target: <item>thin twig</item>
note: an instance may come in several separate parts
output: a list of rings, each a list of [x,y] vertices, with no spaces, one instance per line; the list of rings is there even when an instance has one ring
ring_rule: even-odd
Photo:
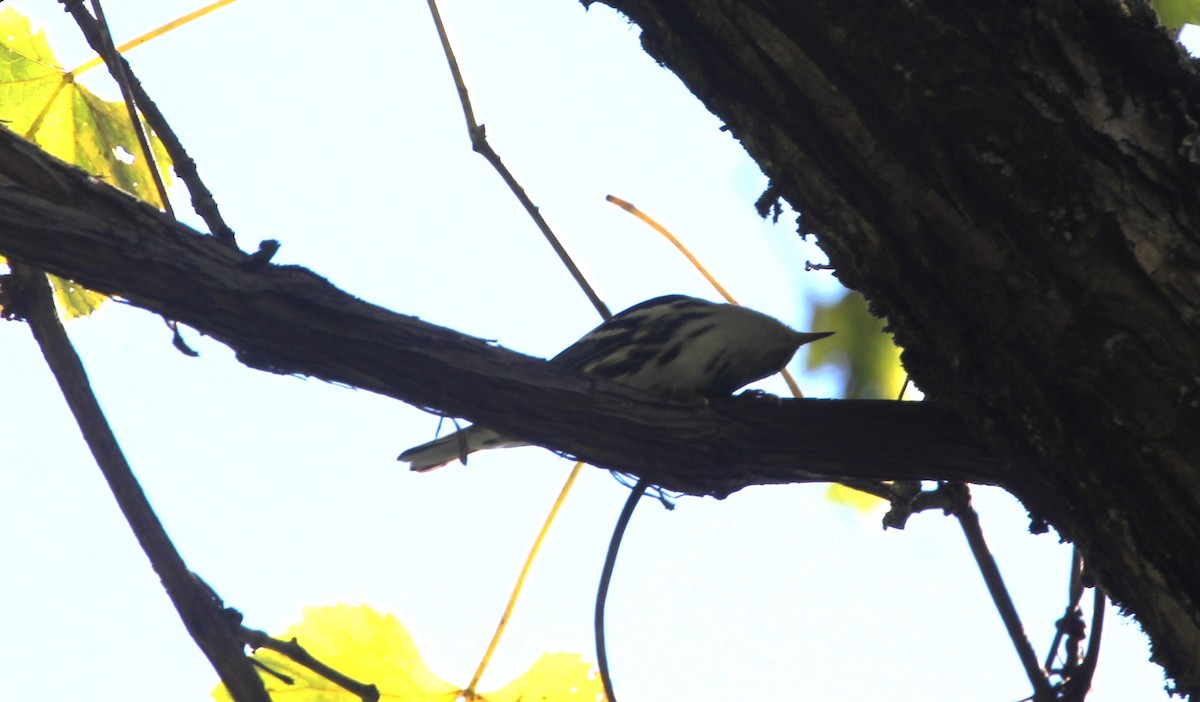
[[[126,60],[118,55],[117,60],[126,76],[137,107],[160,140],[172,160],[174,170],[187,187],[191,195],[193,208],[205,222],[215,239],[231,246],[236,245],[234,232],[224,221],[220,214],[216,201],[200,177],[195,163],[187,153],[178,137],[171,128],[168,122],[144,89]],[[103,45],[98,23],[83,5],[83,0],[59,0],[65,10],[73,17],[90,46],[99,54],[103,54]]]
[[[472,148],[490,163],[517,198],[603,320],[607,321],[613,315],[608,307],[599,297],[524,190],[487,141],[485,127],[476,121],[468,92],[443,23],[435,0],[428,0],[430,11],[459,96]],[[475,690],[505,629],[522,589],[524,581],[555,516],[580,471],[583,464],[578,462],[568,479],[527,557],[500,622],[478,667],[465,692],[468,697],[475,694]],[[611,690],[606,667],[602,663],[601,673],[606,689]],[[598,617],[602,618],[603,600],[597,603]],[[603,657],[602,637],[597,643]],[[613,536],[619,543],[619,536]]]
[[[604,690],[607,702],[616,702],[608,665],[604,621],[606,601],[620,545],[635,508],[646,491],[649,482],[641,478],[634,487],[627,499],[614,530],[603,567],[596,600],[594,618],[594,633],[599,674]]]
[[[953,486],[962,495],[954,512],[959,521],[970,548],[992,598],[1034,690],[1033,701],[1038,702],[1049,702],[1054,699],[1053,691],[1044,670],[1039,666],[1035,652],[1025,633],[1014,604],[1005,586],[997,565],[985,541],[977,513],[973,508],[968,486],[963,482]]]
[[[1104,612],[1106,604],[1106,595],[1102,587],[1097,584],[1094,588],[1092,622],[1086,654],[1072,677],[1066,682],[1062,698],[1064,702],[1082,702],[1090,689],[1098,661],[1101,639],[1103,631]]]
[[[119,86],[132,126],[140,147],[144,161],[147,165],[164,209],[169,216],[176,218],[167,194],[166,188],[154,156],[143,124],[135,104],[127,73],[114,44],[103,10],[100,0],[91,0],[99,31],[101,48],[100,52],[113,78]]]
[[[91,388],[84,368],[57,316],[49,284],[43,272],[10,259],[9,286],[6,313],[19,313],[26,319],[81,431],[121,510],[190,634],[207,657],[236,702],[271,702],[262,681],[244,653],[242,644],[235,635],[234,624],[228,612],[206,586],[190,572],[159,521],[126,460]]]
[[[1063,638],[1073,628],[1073,623],[1080,622],[1080,603],[1084,590],[1082,582],[1082,559],[1077,546],[1073,550],[1068,592],[1068,602],[1060,619],[1056,622],[1055,635],[1044,662],[1044,669],[1051,671]],[[1069,654],[1063,666],[1064,670],[1072,668],[1076,662],[1076,657]]]
[[[611,316],[611,312],[593,289],[551,229],[523,188],[516,180],[487,141],[484,126],[476,122],[467,90],[438,10],[435,0],[427,1],[460,98],[473,150],[482,155],[497,171],[526,210],[572,276],[605,321]]]
[[[1106,597],[1101,587],[1096,585],[1093,593],[1092,620],[1090,630],[1083,623],[1080,602],[1085,589],[1083,581],[1083,561],[1077,546],[1073,553],[1068,602],[1065,612],[1056,624],[1056,634],[1046,659],[1046,669],[1061,676],[1060,699],[1064,702],[1082,702],[1088,693],[1096,669],[1101,641]],[[1053,670],[1051,666],[1064,635],[1067,639],[1065,659],[1060,670]],[[1080,656],[1079,650],[1086,630],[1088,639],[1086,653]]]
[[[380,695],[378,688],[373,684],[362,683],[353,679],[315,658],[293,637],[289,642],[273,638],[264,632],[241,626],[240,633],[241,639],[254,648],[263,648],[274,651],[341,687],[365,702],[378,702]]]

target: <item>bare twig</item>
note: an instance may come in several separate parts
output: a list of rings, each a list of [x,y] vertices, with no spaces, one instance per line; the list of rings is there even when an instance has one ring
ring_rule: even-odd
[[[473,150],[482,155],[497,171],[521,203],[575,280],[604,320],[611,318],[611,312],[590,285],[530,198],[487,141],[484,126],[476,122],[467,90],[438,10],[435,0],[427,1],[461,101]]]
[[[900,488],[920,484],[907,481],[892,482],[891,508],[884,518],[884,528],[903,528],[911,514],[930,509],[941,509],[945,513],[957,517],[982,576],[1034,690],[1031,699],[1037,702],[1049,702],[1055,699],[1054,692],[1046,672],[1050,664],[1049,660],[1045,667],[1039,667],[1035,652],[1025,633],[1018,614],[984,538],[978,515],[973,508],[968,484],[960,482],[942,482],[936,490],[911,493],[906,493]],[[1061,638],[1061,632],[1055,639],[1055,650]]]
[[[493,166],[524,208],[603,320],[607,321],[613,315],[608,307],[599,297],[524,190],[488,142],[484,126],[476,121],[468,92],[435,1],[428,0],[428,5],[459,96],[473,150],[480,154]],[[604,599],[621,535],[637,500],[633,498],[623,513],[613,537],[605,573],[602,577],[596,608],[597,647],[601,678],[610,702],[615,702],[607,669],[603,635],[603,617]],[[510,616],[526,573],[555,512],[579,471],[581,462],[571,474],[553,510],[527,559],[499,626],[467,690],[468,696],[473,694]],[[639,481],[635,494],[645,493],[646,481]]]
[[[125,58],[117,56],[117,61],[126,77],[135,102],[148,123],[160,139],[171,158],[175,172],[188,188],[191,195],[193,207],[197,213],[205,222],[216,239],[231,246],[236,245],[234,232],[224,221],[219,212],[216,201],[201,179],[195,164],[161,112],[143,88]],[[82,0],[59,0],[65,11],[71,14],[91,47],[99,54],[104,55],[104,47],[98,23],[83,5]]]
[[[1104,613],[1106,602],[1106,595],[1101,586],[1097,585],[1093,588],[1092,623],[1088,644],[1087,651],[1072,677],[1065,683],[1062,698],[1064,702],[1082,702],[1088,693],[1097,665],[1103,628]]]
[[[134,102],[134,98],[127,73],[113,42],[100,0],[91,0],[99,31],[101,48],[99,52],[120,89],[130,120],[145,162],[150,172],[164,210],[173,218],[175,217],[167,192],[152,151],[145,129]]]
[[[1073,551],[1068,593],[1068,602],[1060,619],[1056,622],[1055,635],[1044,662],[1044,668],[1049,671],[1053,669],[1053,665],[1064,636],[1070,639],[1076,638],[1080,635],[1072,633],[1077,629],[1082,629],[1080,603],[1084,589],[1082,581],[1082,559],[1079,551],[1076,547]],[[1064,677],[1069,677],[1069,670],[1074,667],[1077,661],[1077,650],[1069,652],[1063,666],[1064,672]]]
[[[1060,677],[1060,699],[1066,702],[1082,702],[1088,693],[1097,664],[1103,627],[1104,611],[1106,597],[1102,589],[1097,584],[1093,597],[1092,621],[1090,630],[1084,625],[1080,603],[1085,589],[1083,579],[1083,562],[1077,547],[1073,554],[1068,603],[1063,615],[1056,624],[1056,633],[1046,658],[1045,669]],[[1051,667],[1064,637],[1067,641],[1063,664],[1057,669]],[[1080,650],[1086,632],[1088,636],[1087,650],[1081,657]]]
[[[968,486],[962,483],[943,486],[958,493],[959,500],[953,513],[958,519],[991,596],[1034,690],[1033,701],[1038,702],[1049,702],[1054,699],[1054,694],[1044,670],[1039,666],[1035,652],[1025,633],[1014,604],[1005,586],[997,565],[986,544],[977,514],[973,508]]]
[[[641,478],[633,488],[627,499],[614,530],[603,567],[596,600],[594,618],[594,631],[598,668],[607,702],[616,702],[608,665],[604,623],[605,605],[618,551],[625,531],[634,511],[642,496],[646,493],[648,482]]]
[[[166,533],[127,463],[91,389],[84,368],[56,314],[51,289],[44,273],[29,266],[10,260],[11,274],[8,281],[5,313],[20,315],[27,320],[89,447],[126,519],[192,637],[210,661],[236,702],[270,702],[261,679],[244,654],[242,643],[235,636],[234,624],[228,612],[205,585],[191,573]]]
[[[361,683],[338,671],[314,657],[293,638],[289,641],[272,638],[264,632],[247,628],[241,626],[240,633],[241,639],[254,648],[263,648],[277,652],[296,663],[310,670],[360,698],[365,702],[377,702],[380,698],[380,692],[374,684]],[[272,672],[277,676],[281,674]]]

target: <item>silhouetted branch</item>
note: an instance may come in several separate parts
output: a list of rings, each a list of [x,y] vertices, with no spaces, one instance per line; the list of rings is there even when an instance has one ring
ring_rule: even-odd
[[[116,63],[123,74],[137,106],[171,157],[175,172],[186,185],[191,195],[193,208],[205,222],[216,239],[232,247],[236,245],[234,232],[223,220],[214,197],[200,177],[195,162],[190,156],[160,110],[144,89],[124,57],[117,57]],[[58,0],[76,22],[92,49],[102,56],[106,55],[104,43],[99,25],[83,5],[82,0]]]
[[[264,632],[242,627],[240,633],[241,639],[254,648],[263,648],[274,651],[321,676],[360,698],[364,702],[377,702],[380,698],[379,689],[373,684],[361,683],[329,666],[310,654],[294,637],[289,642],[273,638]],[[282,679],[287,677],[273,671],[268,672]]]
[[[231,620],[220,601],[189,570],[167,535],[131,470],[92,391],[83,366],[57,316],[50,287],[44,272],[10,259],[11,274],[5,284],[5,314],[22,316],[28,323],[80,429],[122,512],[190,634],[207,657],[234,699],[240,702],[271,702],[261,680],[244,654],[242,644],[235,636]]]
[[[977,514],[971,504],[969,488],[965,485],[943,486],[959,495],[959,502],[953,513],[958,519],[968,543],[992,598],[1034,691],[1033,702],[1051,702],[1055,697],[1045,672],[1039,665],[1035,652],[1026,635],[1015,607],[1004,583],[996,563],[986,544]]]
[[[749,485],[856,479],[933,479],[1002,485],[1018,477],[1004,462],[986,450],[953,414],[926,403],[801,400],[743,397],[711,402],[707,407],[676,403],[599,378],[589,377],[357,300],[305,268],[264,264],[170,220],[161,213],[52,159],[8,132],[0,131],[0,186],[6,176],[11,185],[0,188],[0,252],[191,326],[236,350],[242,363],[273,372],[307,375],[380,393],[445,415],[463,417],[606,468],[619,469],[678,492],[724,496]]]

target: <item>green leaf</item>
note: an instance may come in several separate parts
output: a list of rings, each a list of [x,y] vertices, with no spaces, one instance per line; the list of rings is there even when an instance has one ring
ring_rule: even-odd
[[[1200,0],[1153,0],[1152,4],[1164,26],[1173,30],[1179,29],[1183,24],[1200,24]]]
[[[846,377],[842,397],[858,399],[896,399],[906,377],[899,360],[900,350],[883,330],[883,321],[870,315],[864,298],[856,292],[849,291],[841,299],[833,303],[816,305],[812,324],[814,329],[837,329],[836,335],[808,348],[806,364],[810,370],[832,365],[842,371]]]

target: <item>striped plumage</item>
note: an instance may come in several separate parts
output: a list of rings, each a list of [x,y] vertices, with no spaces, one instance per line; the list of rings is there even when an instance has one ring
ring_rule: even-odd
[[[773,318],[750,309],[678,295],[669,295],[640,303],[612,317],[549,361],[663,395],[727,396],[747,384],[776,373],[784,367],[801,345],[828,336],[832,332],[798,333]],[[403,452],[398,459],[411,463],[412,470],[427,471],[481,449],[525,445],[483,427],[472,426]]]

